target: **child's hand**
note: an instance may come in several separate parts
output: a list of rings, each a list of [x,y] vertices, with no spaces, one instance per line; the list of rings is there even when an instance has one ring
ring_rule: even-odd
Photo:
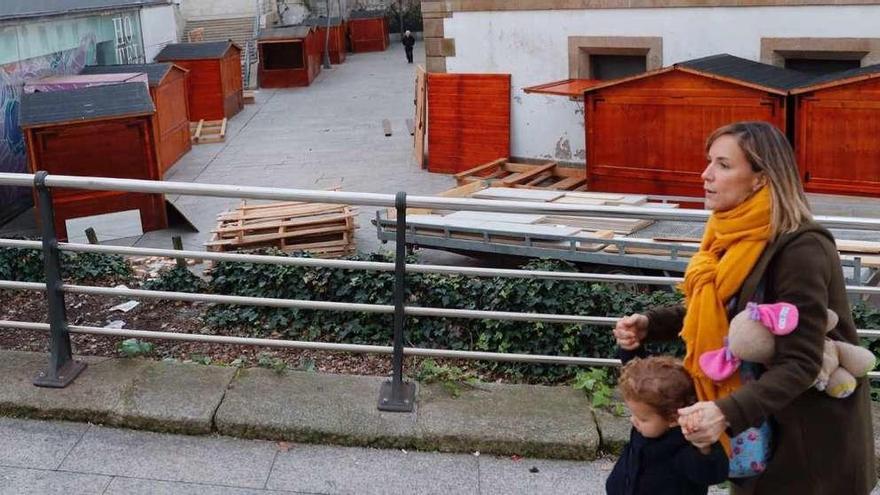
[[[683,433],[686,438],[699,430],[699,426],[702,420],[702,411],[697,410],[689,414],[679,416],[678,421]]]

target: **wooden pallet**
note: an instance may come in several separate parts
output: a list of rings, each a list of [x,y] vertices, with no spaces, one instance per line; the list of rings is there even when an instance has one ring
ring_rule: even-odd
[[[207,121],[202,119],[197,122],[190,122],[191,139],[194,144],[215,143],[225,141],[225,137],[227,118],[220,120]]]
[[[493,186],[532,189],[569,190],[584,190],[586,186],[586,175],[583,169],[558,166],[556,162],[549,162],[537,165],[533,165],[509,162],[507,158],[501,158],[464,171],[454,175],[459,186],[475,182],[487,182]]]
[[[212,232],[214,236],[205,244],[208,251],[228,251],[274,247],[288,252],[307,251],[318,257],[339,257],[355,253],[354,230],[356,226],[356,211],[347,205],[295,202],[278,202],[263,204],[251,204],[243,203],[236,209],[219,214],[217,227]]]
[[[255,95],[256,91],[254,90],[243,90],[243,103],[247,105],[248,104],[254,104],[255,102]]]

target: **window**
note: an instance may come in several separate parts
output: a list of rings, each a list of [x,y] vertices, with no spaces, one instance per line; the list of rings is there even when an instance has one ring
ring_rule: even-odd
[[[761,61],[769,64],[815,74],[824,74],[880,63],[880,38],[761,38]]]
[[[590,55],[591,79],[606,80],[621,78],[643,73],[646,71],[647,62],[645,55]]]
[[[662,67],[662,37],[614,37],[571,36],[569,40],[569,77],[573,79],[610,79],[638,74],[647,71],[658,69]]]
[[[299,69],[305,67],[304,62],[303,43],[298,41],[296,42],[284,42],[262,43],[262,53],[263,65],[266,70],[289,69]]]

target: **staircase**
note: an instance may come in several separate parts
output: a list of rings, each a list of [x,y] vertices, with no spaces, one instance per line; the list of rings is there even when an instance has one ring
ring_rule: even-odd
[[[237,17],[231,18],[187,21],[184,36],[185,42],[187,33],[195,29],[202,28],[204,32],[203,41],[218,41],[233,40],[242,50],[242,76],[245,89],[249,87],[249,82],[246,77],[245,61],[250,60],[252,64],[256,61],[257,52],[254,37],[254,31],[255,17]],[[250,52],[248,57],[245,50]]]

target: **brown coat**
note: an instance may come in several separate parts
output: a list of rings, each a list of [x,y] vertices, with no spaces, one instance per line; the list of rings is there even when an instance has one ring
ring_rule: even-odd
[[[765,285],[764,302],[790,302],[798,307],[800,314],[799,326],[792,334],[776,338],[777,351],[774,360],[759,380],[745,385],[730,396],[716,401],[730,424],[728,432],[734,435],[770,416],[774,424],[774,451],[766,471],[747,489],[735,493],[819,495],[868,494],[876,482],[869,385],[866,378],[859,379],[857,390],[847,399],[835,399],[811,387],[821,366],[826,308],[830,308],[840,315],[840,322],[830,335],[833,339],[859,344],[845,290],[845,283],[833,237],[827,230],[815,224],[810,224],[769,244],[741,288],[738,296],[736,312],[741,311],[753,296],[762,277]],[[682,328],[684,307],[672,307],[649,311],[648,340],[666,340],[675,338]]]

